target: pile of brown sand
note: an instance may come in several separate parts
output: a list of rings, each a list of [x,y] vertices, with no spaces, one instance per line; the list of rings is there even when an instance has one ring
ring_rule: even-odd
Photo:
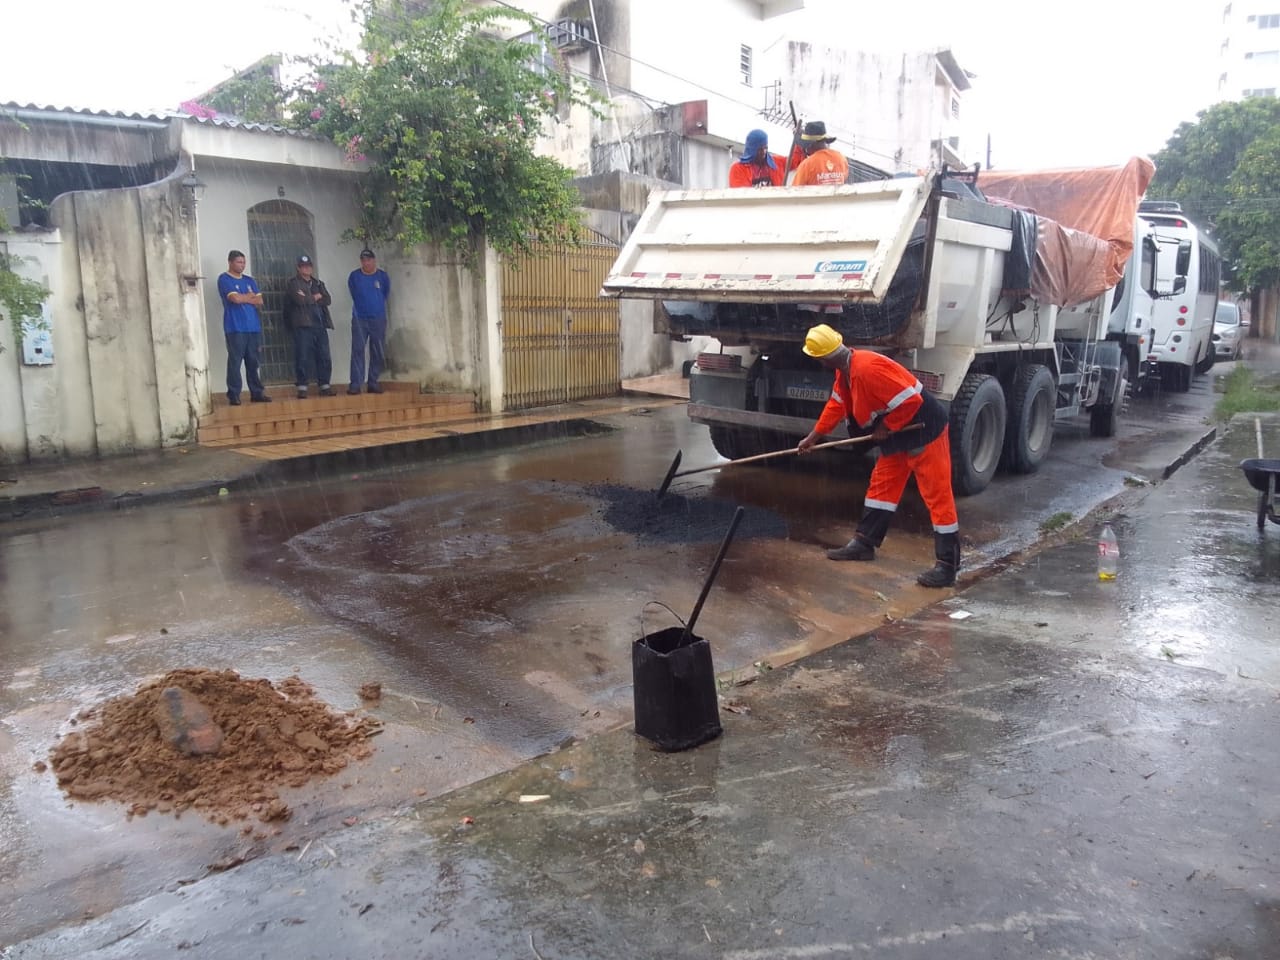
[[[233,672],[182,668],[143,685],[135,694],[112,699],[80,714],[77,719],[85,726],[68,734],[53,749],[49,758],[59,784],[70,799],[88,801],[113,800],[128,804],[128,816],[143,815],[152,810],[178,814],[191,808],[218,824],[253,818],[266,822],[288,819],[292,812],[277,794],[281,787],[300,787],[313,779],[333,774],[374,751],[368,739],[381,728],[375,719],[336,712],[315,697],[313,688],[294,675],[275,686],[266,679],[247,680]],[[165,688],[185,689],[204,705],[225,736],[215,755],[186,755],[163,738],[157,721]]]

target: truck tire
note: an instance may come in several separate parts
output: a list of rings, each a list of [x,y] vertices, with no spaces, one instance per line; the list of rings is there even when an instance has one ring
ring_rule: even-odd
[[[1116,402],[1095,404],[1090,410],[1090,433],[1093,438],[1112,438],[1117,430],[1120,415],[1127,397],[1129,365],[1125,361],[1120,368],[1120,382],[1118,386]]]
[[[961,496],[975,495],[986,488],[996,471],[1002,453],[1007,419],[1004,392],[998,380],[992,376],[971,371],[965,378],[950,407],[950,437],[954,491]]]
[[[1195,366],[1194,371],[1197,375],[1208,373],[1216,363],[1216,350],[1211,340],[1205,347],[1205,353],[1200,360]]]
[[[741,435],[740,431],[727,427],[714,425],[709,427],[711,442],[717,453],[729,460],[739,459],[747,454],[740,453],[741,445]]]
[[[1001,466],[1008,472],[1024,474],[1034,472],[1047,457],[1053,440],[1054,413],[1056,405],[1057,386],[1049,367],[1039,364],[1030,364],[1019,368],[1015,376],[1008,402],[1007,422]]]
[[[789,438],[783,435],[746,427],[731,427],[720,425],[709,426],[712,445],[721,456],[733,460],[784,449],[788,446]],[[768,460],[760,462],[763,465],[779,465],[782,457],[778,461]]]

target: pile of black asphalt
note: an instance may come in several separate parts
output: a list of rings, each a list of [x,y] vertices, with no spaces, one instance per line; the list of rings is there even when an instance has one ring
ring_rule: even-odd
[[[630,534],[646,543],[694,543],[719,541],[725,535],[737,505],[729,501],[710,497],[686,497],[670,490],[659,500],[655,491],[614,484],[595,484],[584,488],[587,494],[601,501],[600,519],[618,532]],[[787,538],[787,523],[778,513],[761,508],[747,507],[735,535],[736,539]]]

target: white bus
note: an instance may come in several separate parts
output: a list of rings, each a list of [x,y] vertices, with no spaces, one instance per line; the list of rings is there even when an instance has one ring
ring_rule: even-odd
[[[1177,203],[1162,201],[1143,201],[1139,208],[1140,215],[1154,227],[1160,250],[1158,269],[1159,299],[1154,306],[1152,320],[1152,338],[1148,360],[1156,368],[1164,387],[1181,392],[1189,391],[1194,375],[1208,371],[1214,363],[1213,326],[1221,279],[1221,257],[1214,241],[1185,216]]]

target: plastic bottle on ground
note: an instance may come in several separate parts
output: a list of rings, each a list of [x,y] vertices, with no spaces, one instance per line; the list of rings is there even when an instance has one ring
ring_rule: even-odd
[[[1098,539],[1098,578],[1102,581],[1114,580],[1118,574],[1120,553],[1117,538],[1110,524],[1105,523]]]

